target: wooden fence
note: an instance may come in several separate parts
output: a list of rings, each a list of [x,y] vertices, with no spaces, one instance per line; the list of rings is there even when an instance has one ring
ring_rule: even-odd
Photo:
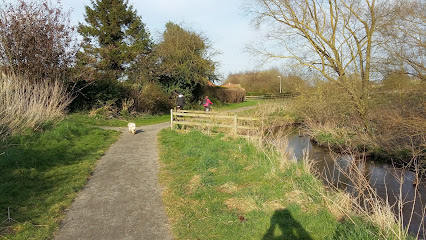
[[[177,125],[180,127],[184,126],[199,127],[206,130],[210,133],[228,133],[232,135],[239,136],[257,135],[262,128],[262,122],[259,118],[243,117],[239,117],[233,113],[220,112],[208,111],[209,112],[203,111],[181,110],[171,109],[171,129],[175,129]]]
[[[294,97],[294,95],[290,93],[283,93],[279,94],[266,94],[260,95],[254,96],[256,95],[250,96],[245,96],[245,99],[248,100],[255,100],[268,99],[272,99],[289,98]]]

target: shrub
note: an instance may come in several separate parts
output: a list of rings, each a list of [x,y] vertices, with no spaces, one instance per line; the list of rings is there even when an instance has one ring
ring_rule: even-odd
[[[297,94],[308,86],[307,82],[300,77],[295,75],[289,74],[285,74],[281,73],[278,69],[268,69],[270,70],[245,72],[234,74],[230,74],[225,83],[241,84],[241,87],[245,89],[250,92],[258,92],[263,94],[280,93],[280,81],[281,85],[282,92]],[[280,76],[281,78],[277,77]]]
[[[295,99],[293,106],[297,111],[307,118],[313,119],[320,124],[329,124],[333,123],[337,126],[347,126],[352,124],[358,120],[355,117],[355,110],[352,106],[350,96],[340,87],[337,84],[324,82],[319,82],[316,87],[308,89]]]
[[[97,81],[87,82],[84,80],[78,81],[69,85],[69,89],[76,92],[76,97],[69,108],[73,111],[76,110],[86,110],[100,107],[108,102],[113,105],[119,106],[124,98],[128,95],[130,91],[129,87],[120,83],[113,79],[103,79]]]
[[[136,111],[141,112],[153,114],[165,112],[171,108],[172,108],[172,103],[170,99],[166,95],[163,90],[159,85],[152,83],[147,83],[142,86],[138,85],[133,86],[132,92],[130,97],[134,99],[134,104]]]
[[[381,89],[376,89],[374,97],[372,100],[372,107],[369,118],[370,118],[373,132],[380,147],[387,152],[394,155],[399,155],[409,150],[410,154],[402,154],[399,158],[410,160],[413,156],[417,157],[424,158],[426,154],[425,148],[426,130],[426,111],[425,107],[426,91],[426,83],[416,82],[407,82],[393,86],[389,84],[384,85]]]
[[[212,98],[215,98],[224,103],[236,103],[244,101],[244,99],[246,92],[244,89],[240,88],[234,88],[214,87],[207,87],[204,91],[205,95],[207,95]]]
[[[356,148],[365,147],[381,157],[391,158],[407,162],[414,158],[424,159],[425,154],[426,112],[425,106],[426,92],[426,83],[407,78],[403,75],[391,75],[381,84],[371,84],[368,95],[364,99],[366,106],[367,127],[362,121],[357,111],[354,99],[343,89],[336,84],[325,82],[318,82],[316,86],[298,96],[293,103],[293,109],[303,116],[305,125],[311,134],[317,141]],[[354,85],[353,90],[358,82],[354,81],[349,83]]]

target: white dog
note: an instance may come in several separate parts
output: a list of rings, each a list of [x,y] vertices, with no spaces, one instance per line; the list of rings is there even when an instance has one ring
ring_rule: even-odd
[[[131,122],[128,123],[128,128],[130,133],[135,134],[136,130],[136,126],[135,123]]]

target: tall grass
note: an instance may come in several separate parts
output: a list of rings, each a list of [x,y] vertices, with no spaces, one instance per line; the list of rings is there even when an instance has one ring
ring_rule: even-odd
[[[382,238],[403,239],[414,239],[413,233],[409,233],[409,228],[415,214],[418,214],[423,221],[419,223],[419,227],[416,233],[414,233],[415,237],[424,236],[425,232],[423,223],[426,210],[422,202],[417,203],[422,199],[417,197],[418,192],[418,184],[415,188],[413,200],[407,200],[407,196],[403,193],[404,173],[397,175],[395,172],[393,177],[400,183],[399,192],[393,197],[389,195],[391,191],[386,191],[386,197],[381,197],[377,192],[370,182],[369,175],[366,169],[365,158],[360,158],[358,154],[351,153],[350,163],[345,170],[337,163],[337,156],[334,157],[335,165],[340,174],[340,178],[344,178],[349,179],[349,183],[343,183],[349,190],[343,192],[338,186],[343,184],[339,179],[333,179],[327,178],[324,173],[321,177],[326,180],[327,185],[338,198],[330,198],[328,193],[322,193],[323,197],[330,203],[330,209],[339,209],[334,213],[349,216],[356,214],[362,217],[376,226],[380,229],[379,233]],[[421,213],[415,213],[413,207],[418,204],[423,208]],[[411,214],[408,215],[403,213],[403,208],[412,208]],[[391,204],[389,198],[396,197],[395,201]],[[403,218],[408,216],[408,220]]]
[[[18,76],[3,76],[0,77],[0,140],[10,135],[21,133],[26,129],[37,129],[44,123],[48,122],[63,116],[66,108],[71,102],[73,98],[66,90],[65,86],[59,81],[51,81],[37,82],[29,81]]]

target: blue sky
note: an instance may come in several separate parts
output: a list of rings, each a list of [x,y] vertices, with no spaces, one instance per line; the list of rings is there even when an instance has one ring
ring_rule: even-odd
[[[245,52],[245,48],[247,44],[255,40],[259,34],[251,25],[251,18],[245,15],[243,8],[244,0],[129,0],[129,4],[133,6],[150,32],[154,40],[158,41],[166,23],[170,21],[180,24],[187,29],[194,30],[210,40],[213,49],[220,53],[212,59],[219,63],[218,73],[225,79],[229,73],[235,73],[243,71],[257,69],[258,61]],[[72,10],[71,17],[73,25],[79,22],[84,22],[85,5],[91,6],[90,0],[62,0],[61,2],[65,10]]]

